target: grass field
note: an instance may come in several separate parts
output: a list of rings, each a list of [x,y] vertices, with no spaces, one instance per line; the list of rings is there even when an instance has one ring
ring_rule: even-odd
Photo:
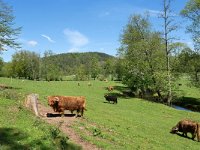
[[[41,150],[54,149],[58,149],[63,145],[59,145],[59,143],[55,143],[56,139],[61,138],[60,136],[62,135],[58,130],[57,128],[48,125],[34,116],[27,110],[21,107],[21,106],[17,101],[6,99],[0,99],[0,150],[23,150],[34,149]],[[69,144],[65,146],[74,146]],[[64,138],[66,137],[62,136],[64,140]]]
[[[47,106],[46,96],[51,95],[70,95],[77,96],[81,95],[86,96],[87,102],[87,110],[84,115],[86,119],[77,119],[73,127],[82,138],[95,144],[99,147],[106,149],[115,150],[150,149],[167,150],[165,149],[173,150],[184,149],[197,150],[199,149],[200,143],[187,138],[182,137],[178,135],[169,134],[170,129],[180,120],[184,118],[189,118],[200,122],[200,114],[195,112],[188,112],[174,109],[167,106],[135,98],[120,97],[118,100],[118,104],[112,104],[106,103],[103,96],[107,92],[106,87],[110,85],[119,87],[124,86],[118,82],[90,81],[93,86],[88,86],[88,82],[84,81],[80,82],[80,87],[76,81],[69,81],[43,82],[25,80],[25,81],[13,79],[0,78],[0,83],[14,87],[14,92],[23,94],[38,93],[40,97],[40,101]],[[1,123],[5,120],[9,120],[7,124],[3,123],[4,127],[8,126],[16,127],[20,126],[20,128],[29,130],[33,128],[28,127],[29,124],[34,124],[29,122],[30,120],[34,120],[32,116],[27,122],[14,120],[8,109],[3,109],[9,112],[1,112],[1,118],[0,116]],[[199,97],[199,89],[192,89],[192,95],[189,87],[185,87],[183,84],[182,91],[186,88],[189,93],[185,92],[185,96],[197,98]],[[20,118],[27,117],[24,112],[14,112],[15,116],[17,114]],[[0,108],[8,107],[7,101],[4,105],[5,100],[1,100]],[[16,105],[15,101],[9,100],[9,106]],[[34,132],[42,137],[42,133],[36,133],[40,131],[36,131]],[[46,145],[51,146],[46,138]],[[116,89],[114,93],[120,93]],[[30,135],[28,133],[26,140]],[[18,124],[14,122],[21,122]]]

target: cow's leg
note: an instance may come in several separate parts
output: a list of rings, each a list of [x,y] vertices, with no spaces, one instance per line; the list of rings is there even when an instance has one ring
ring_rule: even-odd
[[[187,132],[183,132],[183,134],[182,135],[186,137],[187,137]]]
[[[81,110],[81,115],[83,118],[84,109],[83,107]]]
[[[79,115],[80,109],[77,109],[77,112],[76,117],[80,116]]]
[[[61,113],[61,117],[64,117],[64,110],[62,110]]]
[[[192,136],[193,141],[194,140],[196,136],[196,133],[193,133]]]
[[[73,110],[71,110],[71,114],[73,114]]]

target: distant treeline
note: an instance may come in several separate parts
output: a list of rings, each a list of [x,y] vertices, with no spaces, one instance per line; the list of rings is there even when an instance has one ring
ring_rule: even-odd
[[[27,50],[23,50],[15,53],[12,58],[11,62],[5,63],[2,60],[0,64],[1,68],[1,76],[27,79],[34,80],[45,80],[49,81],[56,80],[63,80],[64,76],[74,75],[74,80],[87,80],[94,79],[99,78],[97,79],[103,80],[108,77],[112,78],[117,78],[116,72],[117,64],[117,59],[113,56],[103,53],[95,52],[77,53],[73,53],[53,54],[52,51],[46,51],[43,57],[36,53]]]

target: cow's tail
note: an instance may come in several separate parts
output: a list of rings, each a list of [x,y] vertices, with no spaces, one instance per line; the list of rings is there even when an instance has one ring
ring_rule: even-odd
[[[199,143],[200,141],[200,124],[198,122],[197,124],[197,139]]]

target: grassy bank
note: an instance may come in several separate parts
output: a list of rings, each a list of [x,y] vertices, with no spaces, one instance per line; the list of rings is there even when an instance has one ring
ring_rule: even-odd
[[[9,79],[1,78],[0,82],[13,87],[17,93],[38,93],[40,97],[40,101],[45,105],[47,105],[46,95],[81,95],[86,96],[87,102],[87,110],[84,115],[86,119],[77,119],[73,127],[82,138],[91,142],[104,149],[143,149],[160,149],[158,150],[173,149],[199,149],[199,143],[190,139],[175,135],[169,133],[170,129],[180,120],[184,118],[189,118],[200,122],[200,114],[195,112],[188,112],[174,109],[167,106],[135,98],[120,97],[117,104],[112,104],[106,103],[103,96],[107,92],[106,87],[110,85],[115,86],[122,86],[121,83],[115,82],[91,81],[92,86],[88,86],[88,82],[85,81],[81,82],[79,87],[77,81],[70,81],[44,82]],[[116,94],[120,91],[114,90]],[[24,128],[28,125],[24,123]],[[194,94],[198,92],[198,88]],[[12,118],[8,119],[12,121]],[[5,120],[6,118],[0,119]]]

